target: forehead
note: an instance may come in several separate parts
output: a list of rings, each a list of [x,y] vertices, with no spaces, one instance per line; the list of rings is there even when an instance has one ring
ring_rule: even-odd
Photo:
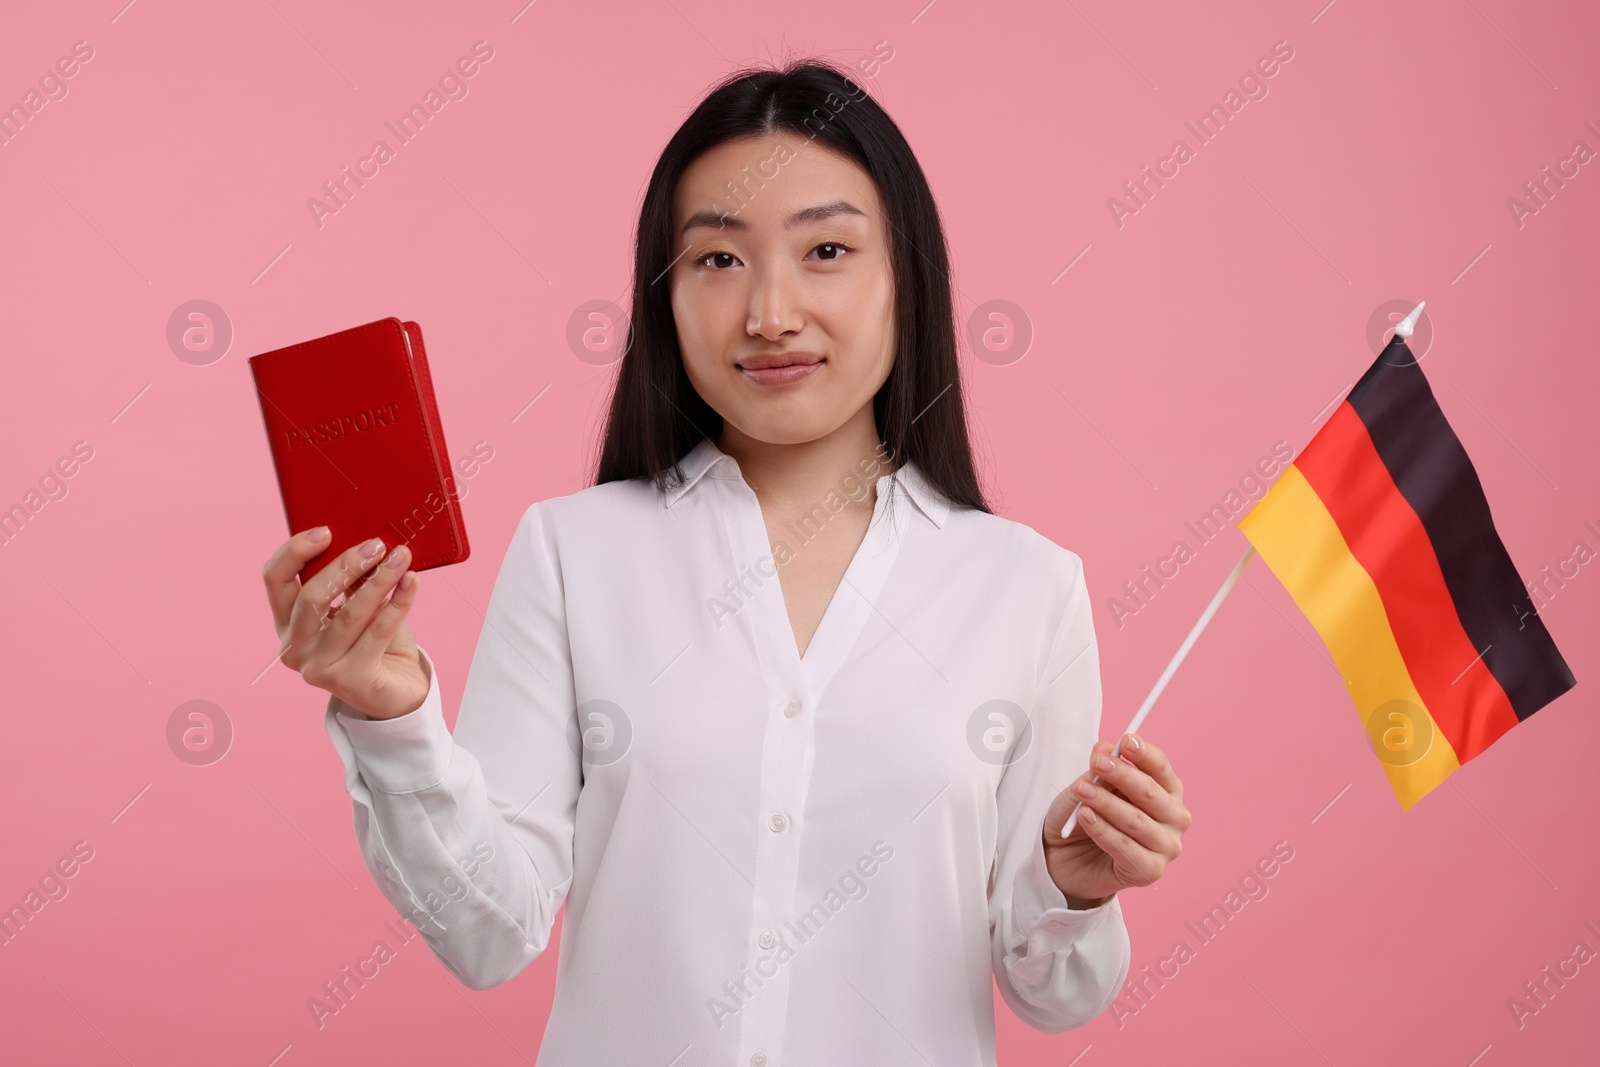
[[[869,174],[851,159],[808,138],[806,134],[785,130],[766,136],[742,138],[720,144],[695,159],[680,177],[673,198],[673,230],[678,234],[691,214],[709,209],[721,213],[735,214],[753,227],[779,226],[796,211],[833,201],[846,201],[875,219],[883,213],[876,186]],[[846,223],[851,215],[837,216]]]

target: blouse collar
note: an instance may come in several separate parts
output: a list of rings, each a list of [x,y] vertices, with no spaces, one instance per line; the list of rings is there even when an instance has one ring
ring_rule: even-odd
[[[696,486],[713,467],[723,464],[736,472],[737,465],[733,457],[724,452],[709,438],[704,438],[678,462],[684,478],[666,491],[666,504],[669,508]],[[924,476],[914,462],[908,460],[889,475],[909,496],[927,519],[941,529],[951,505]]]

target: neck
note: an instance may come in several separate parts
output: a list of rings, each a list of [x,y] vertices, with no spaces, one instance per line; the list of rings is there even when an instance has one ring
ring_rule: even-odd
[[[735,459],[746,482],[750,485],[763,507],[781,514],[810,506],[851,478],[867,487],[864,502],[868,507],[875,498],[874,485],[876,478],[893,470],[895,466],[881,448],[870,403],[834,431],[815,440],[791,444],[775,444],[754,438],[726,422],[717,444],[720,449]]]

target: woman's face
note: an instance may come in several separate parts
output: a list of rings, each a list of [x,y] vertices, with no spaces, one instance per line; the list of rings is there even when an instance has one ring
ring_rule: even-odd
[[[729,425],[756,440],[777,445],[813,441],[834,431],[866,407],[889,374],[895,352],[894,292],[885,217],[874,181],[858,164],[787,130],[771,136],[727,142],[697,158],[679,179],[673,202],[674,262],[670,270],[671,301],[686,372],[697,392]]]

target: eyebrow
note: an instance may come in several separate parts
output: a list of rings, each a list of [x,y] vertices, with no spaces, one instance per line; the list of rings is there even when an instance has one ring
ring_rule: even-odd
[[[867,217],[865,212],[843,199],[801,209],[791,214],[784,222],[785,228],[792,228],[803,223],[816,222],[843,215],[853,215]],[[750,225],[735,214],[711,209],[704,209],[691,214],[679,233],[686,233],[695,227],[748,230]]]

